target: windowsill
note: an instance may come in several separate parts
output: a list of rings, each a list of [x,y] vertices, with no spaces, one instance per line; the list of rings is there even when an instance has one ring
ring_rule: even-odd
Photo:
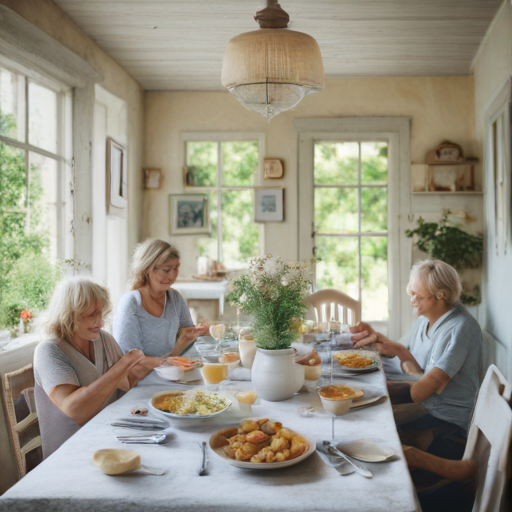
[[[10,338],[10,330],[4,330],[0,332],[0,355],[4,352],[11,351],[30,344],[39,341],[40,337],[38,334],[32,332],[32,333],[23,334],[15,338]]]

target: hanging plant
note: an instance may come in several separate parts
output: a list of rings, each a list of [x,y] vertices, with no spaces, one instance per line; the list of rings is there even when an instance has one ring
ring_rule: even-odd
[[[418,220],[418,227],[413,230],[406,230],[406,236],[410,238],[416,235],[416,245],[422,251],[430,254],[432,258],[441,260],[449,264],[458,270],[478,268],[482,262],[483,250],[483,237],[472,235],[461,229],[461,225],[452,223],[448,220],[448,216],[452,211],[444,208],[442,220],[438,223],[432,222],[425,222],[421,216]]]

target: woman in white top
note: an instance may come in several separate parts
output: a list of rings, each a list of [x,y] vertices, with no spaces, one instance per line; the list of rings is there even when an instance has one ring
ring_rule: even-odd
[[[102,329],[103,317],[112,309],[107,289],[87,279],[78,277],[62,281],[55,290],[47,312],[45,331],[52,338],[38,344],[34,356],[35,395],[43,446],[43,457],[47,457],[72,435],[106,406],[118,398],[118,390],[127,391],[143,378],[155,367],[163,363],[161,358],[149,358],[137,349],[123,354],[113,337]]]
[[[118,306],[113,323],[113,334],[124,352],[134,349],[140,350],[147,356],[162,356],[166,355],[179,356],[197,337],[208,333],[208,326],[195,327],[185,300],[177,291],[171,288],[179,275],[180,255],[176,248],[161,240],[148,239],[136,248],[131,267],[131,291],[122,296]]]

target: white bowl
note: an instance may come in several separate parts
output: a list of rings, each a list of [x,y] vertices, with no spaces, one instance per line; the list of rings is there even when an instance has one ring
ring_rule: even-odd
[[[197,368],[187,371],[185,371],[181,368],[177,366],[163,366],[155,368],[155,370],[159,376],[167,380],[174,381],[182,381],[187,382],[196,380],[201,379],[201,371]]]
[[[334,385],[323,386],[317,390],[325,410],[331,414],[338,416],[346,414],[350,409],[354,399],[364,396],[364,392],[361,390],[347,386],[353,390],[353,396],[347,397],[338,397],[328,398],[322,395],[322,391],[326,388],[339,388],[346,386],[342,384],[332,384]]]

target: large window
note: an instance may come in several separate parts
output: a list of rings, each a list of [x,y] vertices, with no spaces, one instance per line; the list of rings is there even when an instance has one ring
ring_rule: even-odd
[[[18,323],[20,310],[27,309],[36,312],[44,307],[55,280],[56,260],[64,257],[64,233],[65,202],[63,198],[63,184],[66,171],[65,146],[70,141],[65,138],[64,119],[70,110],[68,93],[54,84],[38,82],[14,71],[0,67],[0,218],[1,228],[0,251],[0,325],[6,327]]]
[[[254,223],[254,189],[258,182],[262,148],[260,140],[189,140],[185,142],[186,152],[186,175],[185,180],[188,186],[208,194],[212,237],[198,239],[199,256],[208,256],[224,264],[226,268],[239,268],[245,266],[249,258],[260,254],[260,225]]]
[[[318,259],[316,270],[316,284],[318,289],[336,288],[361,301],[363,320],[388,321],[388,177],[387,142],[342,142],[319,141],[314,143],[314,220],[315,254]]]

